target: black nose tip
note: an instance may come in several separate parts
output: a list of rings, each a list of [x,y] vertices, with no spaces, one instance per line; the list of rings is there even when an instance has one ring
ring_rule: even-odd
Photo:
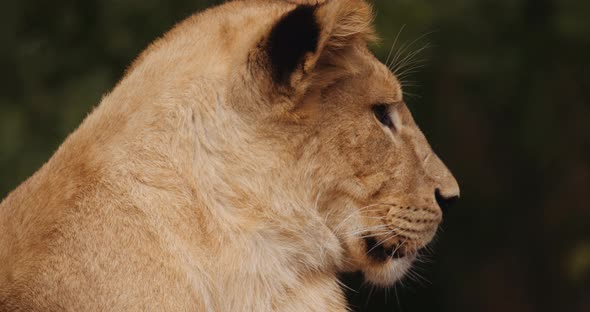
[[[444,214],[447,213],[449,207],[453,205],[458,199],[459,198],[458,196],[446,197],[445,197],[441,194],[439,189],[435,189],[435,197],[436,201]]]

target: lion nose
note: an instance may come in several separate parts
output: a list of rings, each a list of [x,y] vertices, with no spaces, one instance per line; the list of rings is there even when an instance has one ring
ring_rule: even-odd
[[[446,214],[448,210],[459,198],[457,195],[449,197],[446,197],[441,194],[439,189],[437,188],[435,191],[435,198],[437,203],[441,209],[442,213]]]

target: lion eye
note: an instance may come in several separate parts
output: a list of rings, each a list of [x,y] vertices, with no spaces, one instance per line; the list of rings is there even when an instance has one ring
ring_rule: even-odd
[[[379,122],[385,126],[389,127],[387,128],[395,129],[395,127],[391,118],[390,111],[390,105],[382,104],[378,104],[380,105],[374,105],[372,109],[375,116]]]

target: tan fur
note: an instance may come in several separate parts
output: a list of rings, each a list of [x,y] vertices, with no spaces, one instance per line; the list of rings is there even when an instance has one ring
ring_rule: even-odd
[[[5,311],[160,311],[346,311],[346,304],[336,273],[363,270],[368,280],[380,285],[391,285],[408,269],[416,251],[430,241],[442,216],[434,197],[435,188],[447,197],[459,195],[456,181],[430,148],[404,104],[397,79],[367,50],[366,40],[372,40],[371,9],[360,0],[332,0],[320,5],[315,13],[322,29],[317,52],[309,54],[286,86],[276,87],[268,77],[258,47],[276,22],[297,5],[286,1],[233,1],[188,18],[144,51],[122,80],[40,170],[15,190],[0,205],[0,310]],[[408,256],[378,262],[367,256],[363,236],[371,234],[385,246],[399,245]],[[390,103],[397,128],[394,134],[377,121],[370,107],[376,103]]]

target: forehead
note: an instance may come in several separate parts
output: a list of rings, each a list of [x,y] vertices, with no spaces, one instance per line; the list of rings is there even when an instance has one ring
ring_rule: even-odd
[[[381,96],[386,97],[386,99],[384,99],[384,103],[395,103],[403,101],[403,93],[401,87],[401,85],[398,80],[388,67],[382,63],[375,57],[373,56],[373,60],[371,63],[371,79],[370,79],[373,84],[373,90]]]
[[[343,91],[351,96],[361,99],[361,101],[357,101],[359,104],[372,105],[376,103],[395,103],[403,101],[403,95],[399,81],[393,74],[388,67],[383,64],[367,49],[361,53],[361,57],[355,60],[359,63],[359,71],[342,80],[339,87],[341,92]]]

